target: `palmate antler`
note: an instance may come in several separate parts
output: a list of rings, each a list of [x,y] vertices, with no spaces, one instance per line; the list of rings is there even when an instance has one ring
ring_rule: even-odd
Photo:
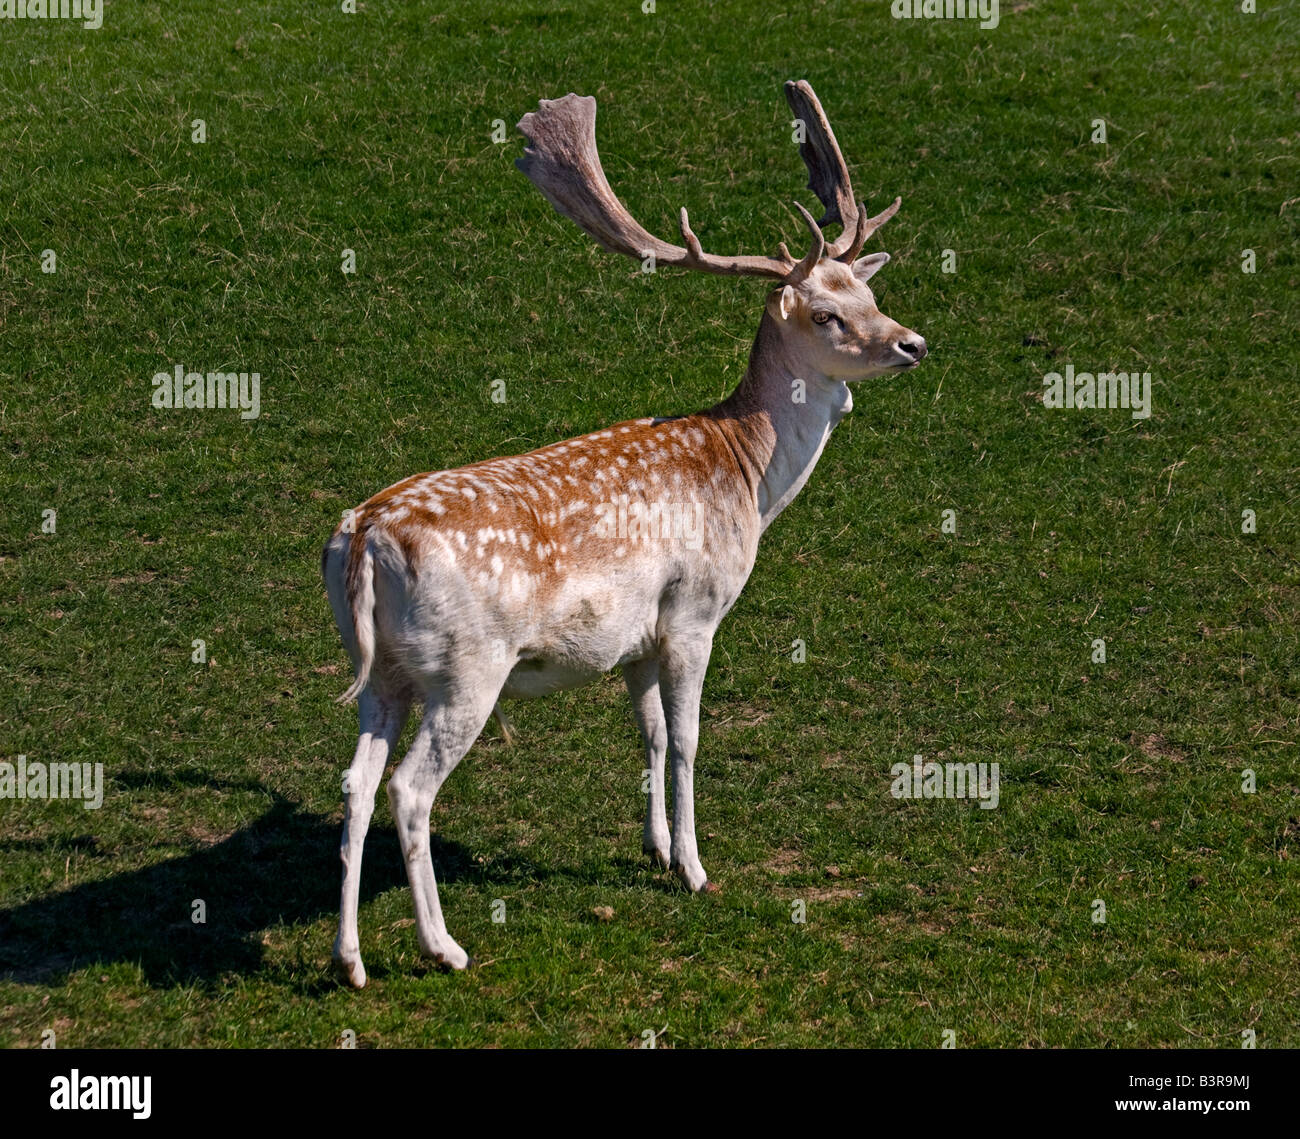
[[[855,201],[844,160],[816,95],[806,80],[785,83],[786,97],[795,116],[805,124],[805,139],[799,150],[810,172],[809,185],[826,209],[819,225],[801,204],[795,203],[813,236],[808,254],[798,262],[781,243],[779,258],[749,255],[722,256],[705,252],[690,227],[686,209],[682,207],[679,224],[684,246],[672,245],[650,234],[634,219],[612,191],[602,169],[595,139],[596,99],[571,93],[557,100],[541,100],[537,111],[524,115],[517,126],[530,143],[516,164],[561,214],[568,217],[606,249],[637,258],[653,256],[656,262],[723,275],[751,275],[773,278],[795,285],[811,272],[824,254],[851,263],[869,236],[898,210],[901,199],[873,218]],[[820,226],[837,222],[845,228],[835,243],[827,245]]]
[[[826,209],[817,225],[823,226],[837,222],[844,226],[840,237],[826,249],[826,256],[851,264],[869,237],[896,213],[901,204],[901,196],[878,215],[868,218],[864,203],[856,202],[843,156],[819,101],[807,81],[788,81],[785,85],[786,98],[795,118],[805,125],[805,140],[800,146],[800,154],[809,170],[809,185]]]

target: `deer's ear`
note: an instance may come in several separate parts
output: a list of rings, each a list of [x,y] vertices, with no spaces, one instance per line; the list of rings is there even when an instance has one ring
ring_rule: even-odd
[[[795,307],[796,295],[794,287],[786,285],[782,291],[779,300],[779,308],[782,320],[788,320]]]
[[[864,282],[869,281],[872,276],[890,260],[890,254],[886,252],[880,252],[865,256],[855,261],[852,267],[852,272],[857,279]]]

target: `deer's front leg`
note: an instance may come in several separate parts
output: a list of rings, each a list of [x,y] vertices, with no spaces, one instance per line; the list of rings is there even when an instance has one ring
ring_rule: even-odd
[[[671,843],[671,867],[693,892],[713,888],[699,860],[695,830],[693,803],[693,769],[698,740],[700,702],[703,682],[711,650],[711,637],[697,635],[666,640],[660,654],[660,694],[667,724],[668,752],[672,764],[674,803]]]
[[[670,837],[667,819],[665,789],[665,760],[667,749],[667,731],[664,712],[659,691],[659,661],[652,659],[625,664],[623,671],[638,726],[644,741],[649,783],[643,835],[643,852],[651,856],[658,865],[665,868],[669,866]]]

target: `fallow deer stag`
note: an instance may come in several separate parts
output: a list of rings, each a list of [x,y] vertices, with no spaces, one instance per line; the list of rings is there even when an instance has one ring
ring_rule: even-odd
[[[574,94],[541,104],[517,124],[530,143],[517,164],[558,211],[612,252],[717,274],[765,276],[777,284],[768,295],[743,379],[728,399],[707,410],[678,418],[640,418],[524,454],[407,478],[370,498],[336,531],[323,552],[323,571],[334,616],[355,668],[355,681],[340,700],[359,699],[360,737],[345,783],[341,916],[334,959],[352,986],[365,985],[356,920],[362,852],[376,791],[413,700],[424,702],[419,729],[387,788],[412,891],[420,950],[446,967],[464,969],[471,961],[444,924],[430,852],[430,812],[437,791],[478,736],[501,697],[533,698],[591,681],[617,666],[623,669],[651,774],[642,848],[694,891],[713,889],[698,856],[693,809],[693,775],[701,692],[715,632],[752,572],[760,536],[806,483],[835,425],[853,406],[847,383],[914,368],[927,353],[924,339],[880,313],[867,282],[890,258],[885,252],[858,257],[867,238],[897,211],[899,200],[874,217],[855,201],[844,160],[814,92],[806,82],[789,82],[785,95],[807,134],[800,151],[824,210],[820,223],[796,203],[812,237],[808,253],[797,261],[781,243],[778,258],[705,253],[681,210],[682,247],[655,238],[633,219],[605,180],[595,142],[595,99]],[[674,820],[670,838],[664,792],[665,756],[671,758]],[[843,226],[835,242],[826,241],[821,225]]]

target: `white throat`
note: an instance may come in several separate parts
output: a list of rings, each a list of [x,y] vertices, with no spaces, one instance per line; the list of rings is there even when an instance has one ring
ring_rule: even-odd
[[[852,398],[846,382],[809,371],[788,357],[773,317],[765,313],[758,331],[746,376],[731,398],[720,407],[741,427],[742,445],[752,465],[761,529],[765,531],[808,481],[836,424],[853,408]]]
[[[794,402],[798,390],[792,382],[796,377],[790,377],[784,385],[786,396],[784,402],[778,400],[771,409],[776,445],[758,486],[758,506],[764,531],[796,496],[810,477],[835,426],[853,408],[852,397],[846,382],[823,377],[803,378],[803,403]]]

